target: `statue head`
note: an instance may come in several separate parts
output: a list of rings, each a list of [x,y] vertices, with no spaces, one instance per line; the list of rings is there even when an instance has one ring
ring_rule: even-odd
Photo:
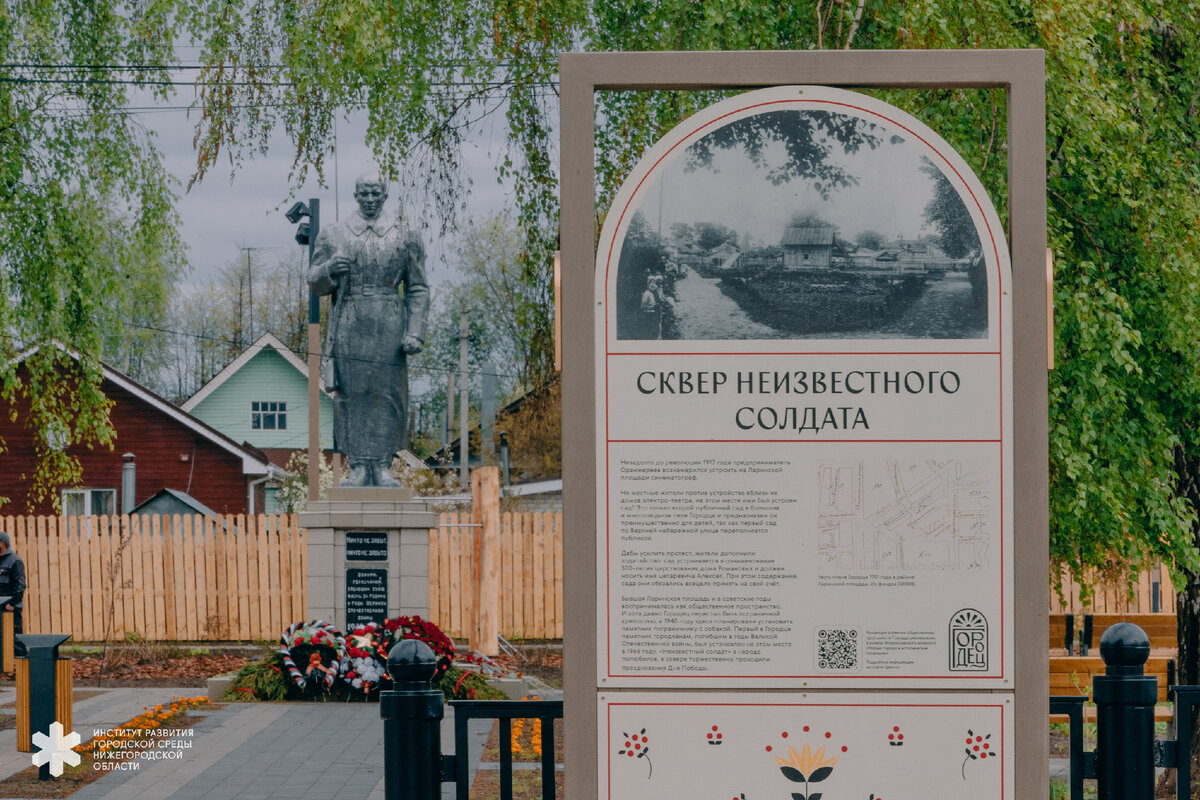
[[[356,180],[354,197],[358,204],[362,216],[367,219],[375,219],[380,213],[387,198],[387,184],[377,173],[363,174]]]

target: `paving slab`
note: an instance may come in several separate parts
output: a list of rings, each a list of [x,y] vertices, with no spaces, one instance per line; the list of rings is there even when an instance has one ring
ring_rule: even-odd
[[[200,711],[191,736],[174,739],[179,756],[158,760],[140,757],[131,761],[131,768],[111,771],[73,795],[74,800],[253,800],[384,800],[383,724],[377,703],[231,703],[208,712]],[[86,742],[96,731],[120,725],[156,704],[167,704],[173,696],[195,696],[197,689],[107,689],[74,705],[74,728]],[[31,766],[31,754],[15,752],[15,731],[0,731],[0,779]],[[489,720],[471,720],[468,758],[473,778],[492,724]],[[449,706],[441,728],[443,749],[452,753],[454,743],[453,710]],[[455,783],[443,783],[443,800],[455,799]],[[0,690],[0,706],[16,699],[14,690]]]
[[[80,734],[82,742],[91,741],[95,731],[120,725],[141,714],[147,708],[158,704],[167,705],[173,697],[196,696],[198,690],[194,688],[168,688],[158,689],[149,688],[127,689],[97,689],[98,695],[77,702],[73,709],[73,729]],[[0,780],[32,766],[32,754],[16,751],[16,730],[0,731]],[[0,707],[15,702],[16,694],[14,687],[0,689]],[[15,706],[11,708],[0,708],[0,713],[8,712],[15,715]],[[75,689],[92,690],[85,686],[76,686]]]

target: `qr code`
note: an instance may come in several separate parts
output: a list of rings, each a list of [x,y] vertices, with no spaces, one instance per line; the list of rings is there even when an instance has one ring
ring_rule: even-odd
[[[860,665],[861,639],[859,631],[854,628],[827,628],[823,627],[816,630],[816,665],[818,670],[832,672],[850,672],[857,671]]]

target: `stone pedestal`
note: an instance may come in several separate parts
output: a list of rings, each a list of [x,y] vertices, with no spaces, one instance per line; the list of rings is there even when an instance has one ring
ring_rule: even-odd
[[[347,631],[348,604],[352,623],[361,625],[368,613],[381,623],[385,616],[416,615],[429,618],[428,530],[437,526],[438,514],[429,510],[424,502],[413,500],[409,489],[330,489],[327,500],[309,502],[307,510],[299,514],[299,525],[307,529],[308,619],[324,619]],[[351,547],[347,551],[348,533]]]

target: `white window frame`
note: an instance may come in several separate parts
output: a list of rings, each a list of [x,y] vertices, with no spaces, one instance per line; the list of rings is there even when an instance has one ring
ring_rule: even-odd
[[[68,515],[67,506],[69,496],[81,496],[83,500],[83,513],[70,516],[91,516],[98,515],[93,507],[96,493],[107,493],[110,497],[110,507],[109,514],[117,514],[117,489],[107,488],[77,487],[79,488],[66,489],[62,490],[62,506],[64,513]]]
[[[287,401],[251,401],[251,429],[257,431],[287,431]],[[267,427],[264,423],[270,417],[273,426]]]

